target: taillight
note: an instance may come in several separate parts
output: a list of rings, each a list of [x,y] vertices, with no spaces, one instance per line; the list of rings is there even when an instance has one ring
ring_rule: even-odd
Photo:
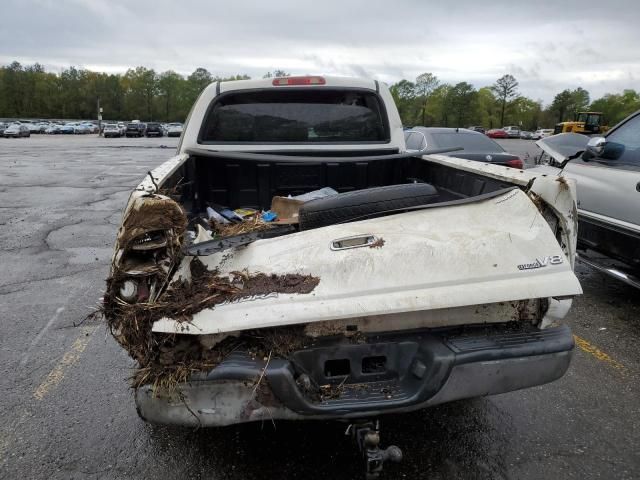
[[[298,77],[281,77],[273,79],[272,84],[274,86],[280,86],[303,85],[323,85],[327,83],[324,77],[318,76],[300,76]]]
[[[524,165],[522,160],[518,158],[517,158],[515,159],[514,159],[506,161],[506,165],[513,168],[519,169],[523,169],[523,167]]]

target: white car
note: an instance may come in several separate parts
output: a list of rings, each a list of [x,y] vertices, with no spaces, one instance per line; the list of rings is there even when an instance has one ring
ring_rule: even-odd
[[[92,134],[100,132],[99,131],[99,129],[97,125],[93,123],[89,122],[85,122],[85,123],[80,124],[86,129],[87,133],[92,133]]]
[[[105,124],[103,131],[103,134],[104,138],[108,138],[113,137],[118,138],[122,136],[121,130],[118,126],[117,124]]]
[[[167,136],[170,137],[179,137],[183,132],[183,128],[182,124],[178,123],[172,123],[168,124],[167,132]]]
[[[45,129],[44,133],[49,134],[59,134],[61,133],[60,129],[60,125],[55,124],[51,124]]]
[[[548,137],[554,134],[554,130],[552,129],[539,129],[532,133],[532,139],[538,140],[544,138]]]
[[[3,134],[5,138],[11,138],[30,137],[31,134],[28,126],[24,124],[15,123],[10,125],[5,129]]]
[[[520,127],[516,126],[506,126],[502,128],[506,133],[507,131],[508,138],[520,138],[520,134],[521,130]]]

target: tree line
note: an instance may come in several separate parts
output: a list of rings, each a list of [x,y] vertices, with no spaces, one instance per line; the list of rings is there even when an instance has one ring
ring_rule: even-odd
[[[142,66],[130,69],[122,74],[108,74],[69,66],[59,73],[47,72],[39,63],[24,66],[17,62],[0,67],[0,118],[56,118],[95,119],[99,102],[103,110],[103,117],[107,120],[139,119],[145,121],[183,121],[200,92],[211,82],[228,80],[249,79],[248,75],[241,74],[228,77],[217,76],[202,67],[185,76],[170,70],[160,73]],[[489,128],[497,128],[506,125],[520,125],[526,129],[553,126],[556,122],[572,119],[577,112],[587,109],[604,112],[608,122],[612,125],[634,111],[640,109],[640,93],[630,89],[618,94],[607,94],[592,102],[587,91],[580,87],[564,90],[556,95],[552,103],[545,107],[541,102],[520,95],[516,78],[509,74],[497,79],[494,84],[477,89],[467,81],[454,84],[442,82],[432,73],[423,73],[413,81],[404,79],[390,86],[404,125],[459,127],[479,125]],[[289,75],[284,70],[265,73],[264,78]]]
[[[506,125],[518,125],[525,129],[549,128],[561,121],[573,120],[578,112],[587,110],[603,112],[609,125],[613,125],[640,108],[640,93],[632,89],[625,90],[620,94],[607,94],[592,102],[588,92],[581,87],[566,89],[556,95],[551,103],[545,107],[541,100],[534,100],[520,94],[518,81],[513,75],[507,74],[496,80],[494,84],[477,89],[467,82],[461,82],[454,85],[441,82],[433,73],[423,73],[413,81],[404,79],[392,85],[390,89],[398,108],[404,125],[412,126],[416,125],[450,127],[464,127],[475,125],[491,128],[500,128]]]
[[[170,70],[160,73],[145,67],[131,68],[123,74],[108,74],[72,67],[62,70],[59,74],[48,72],[39,64],[24,66],[16,61],[9,65],[0,67],[0,117],[96,119],[98,109],[98,100],[105,119],[119,120],[130,119],[165,121],[183,121],[200,92],[210,83],[219,80],[250,79],[246,74],[223,78],[215,76],[203,68],[198,68],[187,77]]]

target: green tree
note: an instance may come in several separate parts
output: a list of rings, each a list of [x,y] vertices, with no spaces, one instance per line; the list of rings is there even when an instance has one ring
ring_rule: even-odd
[[[200,94],[206,87],[214,81],[214,79],[210,72],[204,68],[199,67],[187,77],[185,92],[184,105],[187,111],[190,110],[192,105],[193,105]]]
[[[461,82],[452,87],[448,92],[449,98],[449,104],[454,114],[455,124],[452,126],[460,127],[464,127],[467,121],[474,116],[477,105],[477,92],[472,85],[466,82]]]
[[[3,80],[0,98],[3,102],[4,116],[11,117],[15,117],[23,115],[24,109],[25,88],[24,81],[24,71],[22,65],[15,61],[6,67],[3,67]]]
[[[542,117],[542,107],[541,103],[522,96],[520,96],[512,101],[511,109],[512,115],[516,123],[526,130],[536,130],[541,123]]]
[[[451,102],[452,96],[450,92],[454,88],[450,85],[445,83],[440,85],[434,89],[427,102],[427,114],[434,119],[434,126],[441,126],[445,127],[449,126],[450,119],[453,119]]]
[[[390,91],[393,97],[402,121],[404,125],[414,125],[415,123],[416,103],[417,95],[415,83],[404,79],[390,87]]]
[[[601,112],[605,115],[605,120],[611,127],[632,113],[640,109],[640,93],[632,89],[626,89],[620,94],[607,94],[593,102],[590,106],[590,111],[596,111]]]
[[[175,121],[181,117],[180,104],[181,106],[181,95],[184,88],[185,79],[180,75],[173,71],[166,71],[159,75],[158,81],[159,107],[161,114],[161,118],[165,121]]]
[[[430,96],[440,83],[437,77],[431,73],[423,73],[416,78],[415,87],[415,94],[419,97],[421,106],[421,125],[425,126],[427,125],[426,118],[427,103]]]
[[[496,98],[490,87],[483,87],[478,90],[477,101],[477,121],[473,122],[484,127],[493,128],[500,126],[499,117],[499,106]]]
[[[500,116],[500,124],[504,125],[505,112],[507,105],[507,103],[518,95],[517,89],[518,83],[513,75],[507,74],[497,80],[491,88],[496,95],[501,105]]]
[[[587,91],[580,87],[579,87],[572,91],[571,92],[571,107],[574,118],[579,112],[587,110],[590,103],[590,97],[588,91]]]
[[[549,108],[550,112],[554,115],[558,122],[564,121],[568,112],[570,112],[573,104],[573,101],[571,92],[569,89],[565,89],[554,97],[554,99]]]

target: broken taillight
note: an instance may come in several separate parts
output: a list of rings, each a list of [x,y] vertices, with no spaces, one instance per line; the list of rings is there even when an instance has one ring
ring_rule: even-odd
[[[324,77],[318,76],[299,76],[297,77],[281,77],[273,79],[272,84],[274,86],[281,86],[304,85],[325,85],[326,81]]]

